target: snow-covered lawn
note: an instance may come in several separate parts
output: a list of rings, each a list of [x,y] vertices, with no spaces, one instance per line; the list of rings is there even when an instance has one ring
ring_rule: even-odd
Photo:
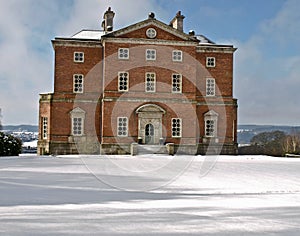
[[[232,236],[249,235],[299,235],[300,229],[300,159],[293,159],[257,156],[195,156],[145,156],[110,156],[106,157],[92,156],[69,156],[47,157],[25,156],[0,158],[0,235],[163,235],[228,235]]]

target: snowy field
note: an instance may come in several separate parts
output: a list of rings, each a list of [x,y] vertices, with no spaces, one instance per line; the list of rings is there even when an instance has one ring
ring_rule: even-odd
[[[300,235],[300,159],[293,159],[257,156],[195,156],[145,156],[110,156],[106,157],[92,156],[68,156],[46,157],[27,156],[15,157],[0,157],[0,235],[207,235],[228,235],[232,236],[249,235]]]

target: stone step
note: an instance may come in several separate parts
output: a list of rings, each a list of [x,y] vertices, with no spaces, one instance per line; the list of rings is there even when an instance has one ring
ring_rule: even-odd
[[[144,154],[168,154],[168,153],[167,149],[165,145],[138,145],[137,150],[137,154],[141,155]]]

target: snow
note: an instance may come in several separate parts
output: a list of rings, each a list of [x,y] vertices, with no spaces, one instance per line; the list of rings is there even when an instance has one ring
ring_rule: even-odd
[[[101,38],[105,33],[104,31],[96,30],[83,30],[79,32],[72,36],[72,38],[79,39],[101,39]]]
[[[299,235],[300,225],[300,159],[292,158],[280,158],[261,156],[164,156],[160,155],[126,156],[71,156],[39,157],[32,155],[26,155],[19,157],[0,157],[0,235],[209,235]]]
[[[23,147],[29,148],[27,147],[33,148],[37,148],[37,144],[38,140],[32,140],[34,141],[25,142],[22,144],[22,148]]]

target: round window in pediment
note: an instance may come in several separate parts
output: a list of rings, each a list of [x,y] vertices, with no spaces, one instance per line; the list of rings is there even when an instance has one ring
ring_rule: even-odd
[[[147,37],[150,38],[155,38],[157,34],[156,30],[153,28],[148,28],[146,32]]]

